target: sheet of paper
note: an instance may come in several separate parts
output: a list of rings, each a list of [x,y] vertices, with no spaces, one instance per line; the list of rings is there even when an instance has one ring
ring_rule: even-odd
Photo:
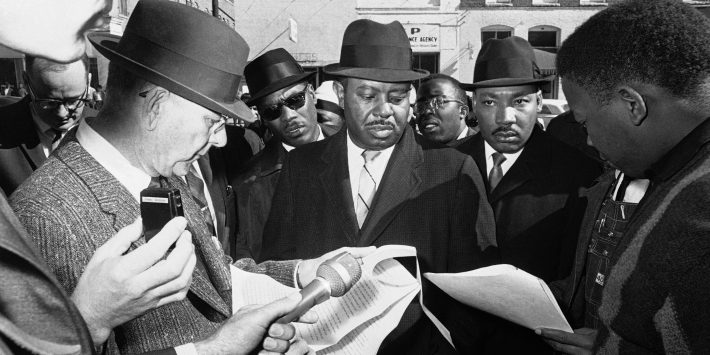
[[[311,309],[319,315],[319,322],[313,325],[296,324],[298,334],[315,350],[320,354],[375,354],[382,341],[398,324],[406,307],[417,294],[420,289],[420,283],[397,261],[392,257],[413,256],[417,252],[414,248],[406,246],[387,246],[363,259],[363,274],[360,280],[350,291],[340,298],[333,298]],[[247,304],[264,304],[299,291],[296,289],[285,286],[265,275],[255,274],[233,268],[233,307],[235,311]]]
[[[465,272],[452,274],[440,273],[426,273],[424,276],[452,297],[463,303],[496,315],[531,329],[548,328],[573,332],[547,285],[540,279],[511,265],[501,264]]]

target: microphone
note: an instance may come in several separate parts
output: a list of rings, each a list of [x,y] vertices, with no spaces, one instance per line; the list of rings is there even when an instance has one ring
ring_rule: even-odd
[[[296,320],[314,306],[328,300],[330,296],[337,297],[342,296],[350,290],[355,283],[360,279],[362,272],[359,262],[352,255],[347,252],[343,252],[319,264],[316,274],[316,278],[300,291],[302,298],[296,307],[290,312],[277,320],[277,323],[285,324]]]

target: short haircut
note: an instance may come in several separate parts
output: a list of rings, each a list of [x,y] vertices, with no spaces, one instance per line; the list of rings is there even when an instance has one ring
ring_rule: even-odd
[[[439,73],[435,73],[430,75],[422,80],[420,84],[420,87],[426,83],[435,80],[441,80],[446,81],[453,85],[455,89],[455,93],[456,97],[455,98],[465,103],[467,102],[467,96],[465,90],[461,87],[461,83],[456,79],[450,76],[443,74]]]
[[[693,8],[676,0],[629,0],[610,6],[591,17],[564,41],[557,55],[557,68],[560,75],[582,87],[600,104],[606,104],[613,95],[613,91],[617,85],[639,83],[653,84],[665,89],[678,98],[702,98],[706,102],[704,84],[710,75],[710,20]]]
[[[49,60],[44,58],[40,58],[28,55],[25,55],[25,65],[27,73],[31,76],[34,72],[38,72],[37,73],[50,71],[53,72],[62,72],[67,70],[70,65],[78,61],[82,63],[87,72],[89,71],[88,57],[84,55],[78,60],[74,62],[70,63],[60,63]]]

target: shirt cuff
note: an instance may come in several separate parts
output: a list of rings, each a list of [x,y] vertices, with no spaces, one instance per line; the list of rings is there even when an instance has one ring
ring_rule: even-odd
[[[194,343],[189,343],[187,344],[181,345],[174,348],[175,351],[177,355],[198,355]]]

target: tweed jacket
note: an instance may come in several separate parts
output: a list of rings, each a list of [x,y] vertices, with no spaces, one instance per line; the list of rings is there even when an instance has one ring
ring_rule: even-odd
[[[612,267],[602,293],[602,301],[598,313],[602,325],[597,340],[598,352],[608,354],[639,354],[658,353],[681,354],[706,354],[710,348],[710,302],[710,183],[710,118],[687,136],[647,173],[651,181],[651,186],[635,211],[627,227],[628,238],[624,237],[610,259]]]
[[[260,259],[310,258],[339,247],[381,246],[391,244],[404,244],[416,247],[421,272],[457,272],[474,269],[498,261],[486,259],[482,250],[490,251],[495,238],[492,212],[486,201],[482,179],[472,159],[452,149],[422,141],[408,126],[395,147],[362,228],[358,228],[351,191],[351,182],[349,178],[346,140],[347,128],[324,140],[299,147],[289,153],[283,168],[264,233]],[[427,354],[448,351],[437,331],[423,315],[418,302],[414,301],[406,311],[399,325],[380,346],[380,354]],[[435,314],[440,315],[452,301],[425,280],[423,287],[424,299]],[[411,257],[400,261],[413,273],[415,267]]]
[[[95,250],[120,229],[134,221],[140,214],[139,205],[133,196],[81,146],[70,131],[61,147],[11,197],[13,208],[61,284],[69,293],[73,290],[80,275]],[[187,298],[150,311],[114,329],[116,343],[121,353],[137,353],[172,347],[204,338],[215,331],[231,314],[231,279],[226,256],[214,243],[198,208],[183,180],[173,176],[169,181],[172,186],[180,189],[188,228],[192,234],[198,261]],[[284,275],[284,279],[292,278],[292,269]],[[142,245],[144,239],[139,239],[134,246]]]
[[[554,139],[536,126],[522,153],[497,186],[488,196],[496,218],[497,240],[502,262],[516,266],[548,282],[561,279],[569,275],[576,245],[576,233],[568,234],[569,222],[575,223],[572,230],[578,230],[584,212],[574,208],[579,202],[579,194],[582,188],[590,185],[601,173],[599,166],[592,160],[575,150]],[[483,176],[487,176],[484,142],[482,135],[477,134],[456,148],[472,156],[476,162]]]
[[[7,106],[0,107],[0,187],[8,196],[46,160],[32,117],[30,109],[30,97],[27,96],[21,100]]]
[[[287,152],[279,139],[273,138],[267,143],[265,148],[252,158],[246,165],[243,172],[232,180],[232,185],[236,187],[237,195],[237,212],[239,219],[239,229],[236,240],[238,252],[237,258],[250,257],[259,255],[261,248],[263,229],[270,212],[272,199],[277,185],[279,176],[283,163],[287,156]]]
[[[44,262],[38,255],[34,246],[10,208],[2,192],[0,192],[0,285],[0,354],[93,354],[92,340],[81,316]]]

